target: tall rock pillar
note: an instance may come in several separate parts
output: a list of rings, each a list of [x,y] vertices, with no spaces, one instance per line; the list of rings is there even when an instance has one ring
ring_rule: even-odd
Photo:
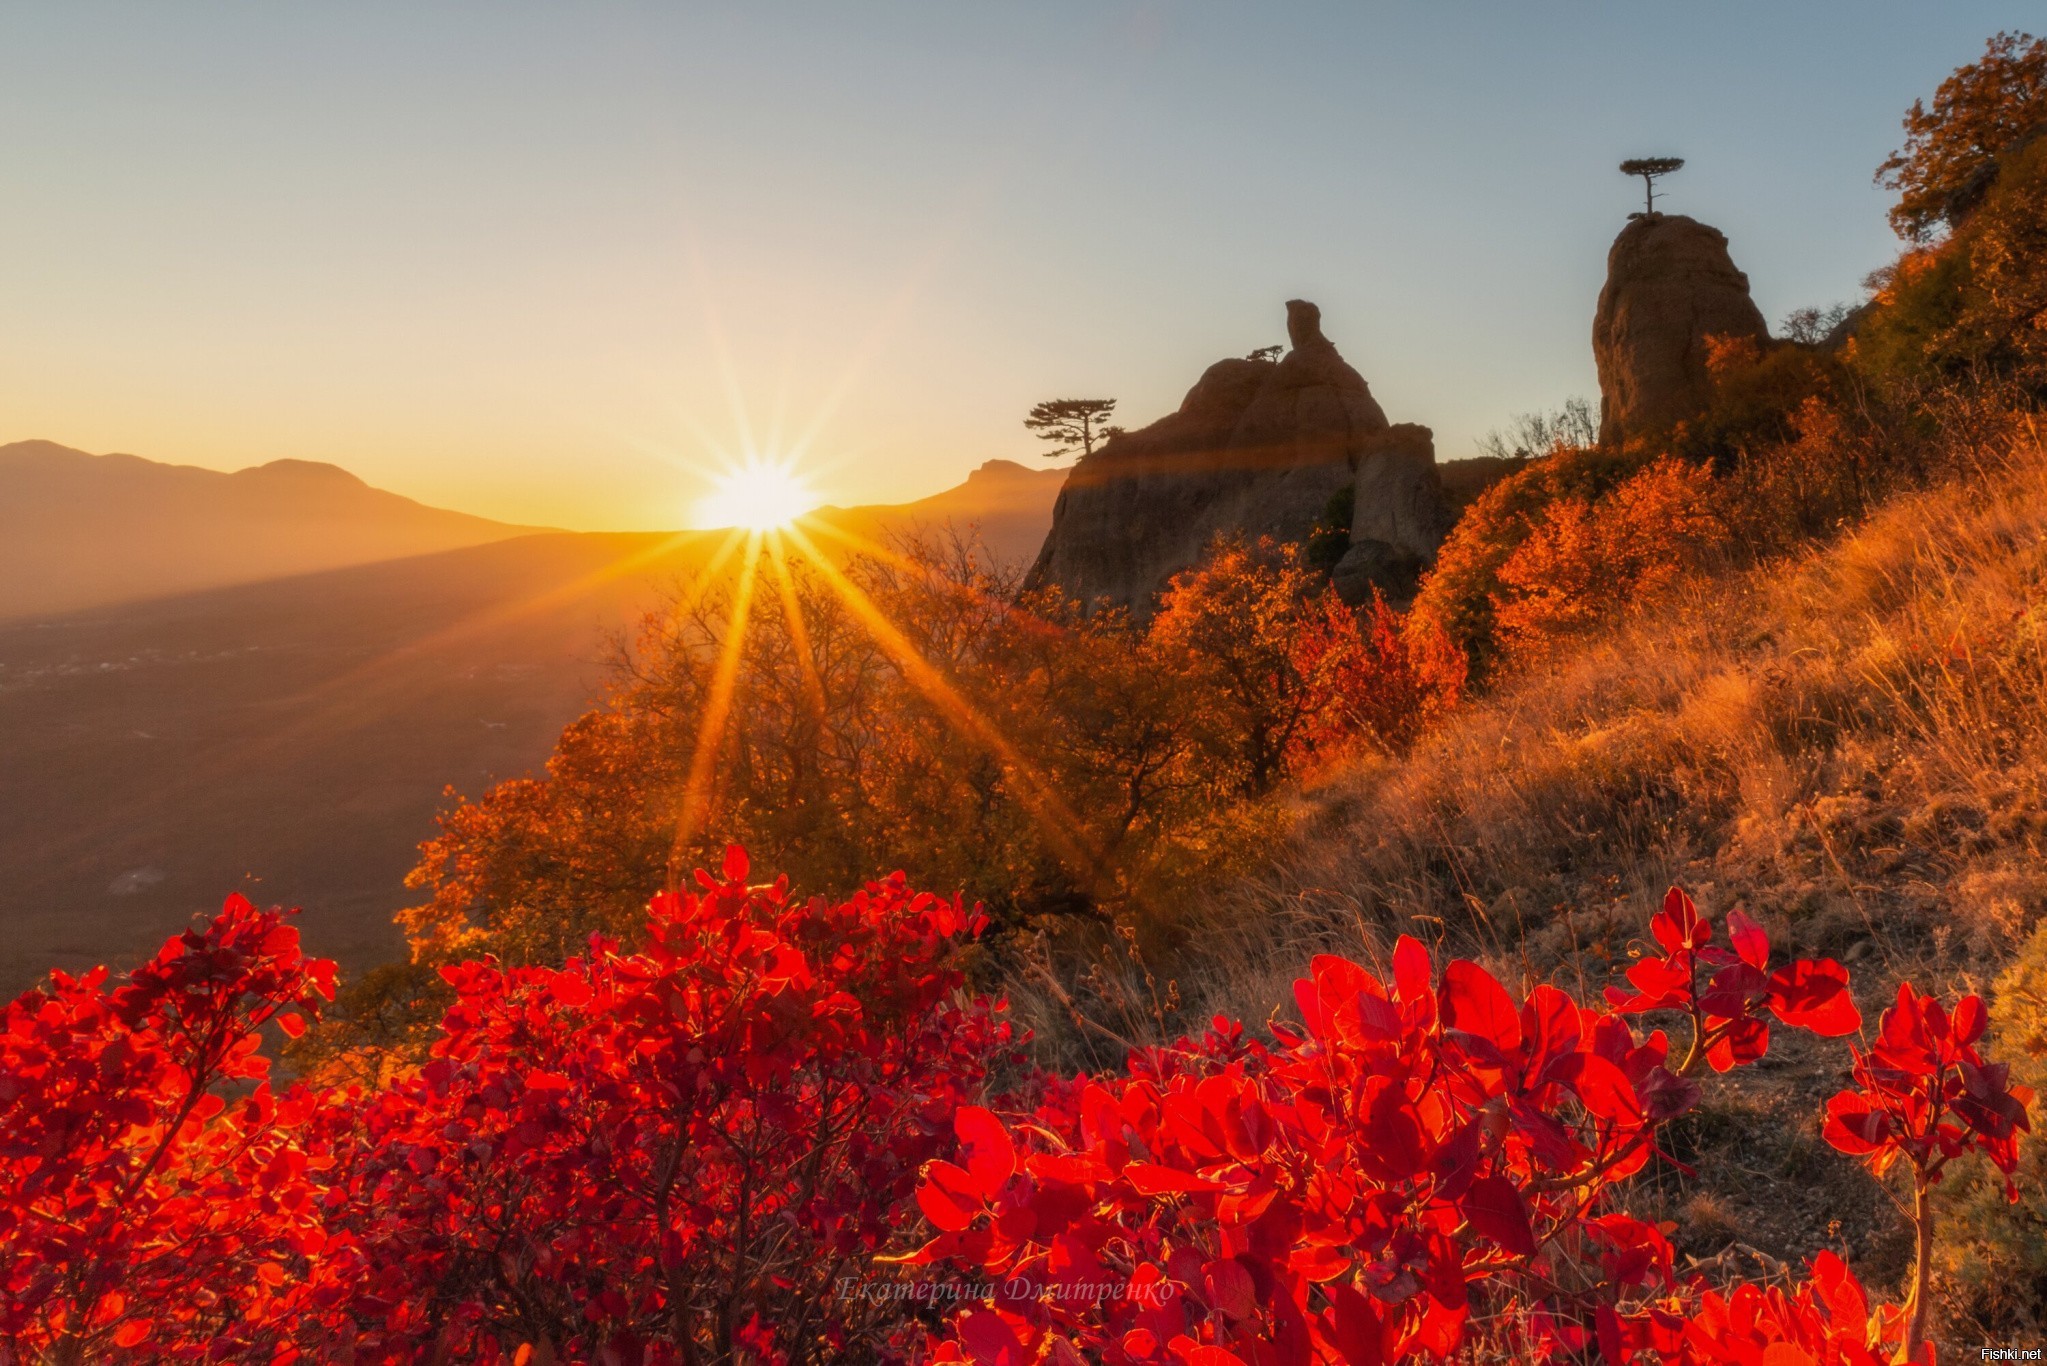
[[[1602,397],[1600,442],[1607,444],[1665,429],[1704,410],[1710,399],[1707,338],[1720,336],[1767,341],[1766,322],[1750,296],[1748,278],[1731,261],[1726,237],[1716,229],[1686,216],[1654,214],[1636,217],[1619,233],[1609,252],[1607,278],[1599,297],[1593,328],[1593,348]]]

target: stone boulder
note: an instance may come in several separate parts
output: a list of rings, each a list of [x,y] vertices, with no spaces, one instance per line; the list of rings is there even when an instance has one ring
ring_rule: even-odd
[[[1750,297],[1748,279],[1732,262],[1724,234],[1685,215],[1637,215],[1617,236],[1609,253],[1607,278],[1599,297],[1593,328],[1593,348],[1602,396],[1600,441],[1605,445],[1664,430],[1704,410],[1710,398],[1707,338],[1734,337],[1768,341],[1766,321]]]
[[[1396,424],[1362,444],[1354,481],[1353,512],[1348,550],[1332,571],[1332,584],[1345,601],[1355,605],[1369,600],[1375,588],[1397,598],[1409,596],[1454,519],[1444,496],[1430,429],[1418,424]]]
[[[1073,468],[1054,508],[1053,526],[1025,583],[1031,587],[1056,587],[1085,604],[1122,606],[1144,619],[1173,575],[1197,564],[1218,534],[1304,542],[1322,519],[1334,493],[1354,488],[1352,583],[1401,591],[1433,554],[1448,526],[1427,428],[1391,427],[1366,383],[1321,332],[1319,309],[1298,299],[1287,304],[1290,351],[1280,360],[1228,359],[1209,366],[1176,411],[1145,427],[1115,436]]]

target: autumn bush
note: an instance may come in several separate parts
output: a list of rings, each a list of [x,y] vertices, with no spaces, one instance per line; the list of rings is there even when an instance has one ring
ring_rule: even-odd
[[[295,1302],[287,1281],[326,1250],[325,1214],[303,1134],[318,1127],[319,1098],[300,1088],[274,1092],[260,1045],[264,1025],[298,1031],[335,991],[335,965],[303,956],[296,931],[283,917],[235,897],[205,926],[179,936],[117,986],[104,968],[76,978],[60,973],[9,1003],[0,1027],[0,1361],[64,1363],[112,1360],[269,1360],[284,1344],[272,1316]]]
[[[981,1110],[962,1113],[963,1161],[931,1166],[919,1198],[940,1233],[910,1260],[922,1264],[955,1260],[1033,1292],[965,1313],[937,1360],[1233,1363],[1437,1359],[1478,1351],[1520,1358],[1599,1351],[1609,1360],[1705,1360],[1751,1333],[1756,1344],[1800,1339],[1794,1324],[1722,1334],[1712,1313],[1688,1327],[1700,1288],[1684,1301],[1662,1233],[1625,1213],[1611,1195],[1656,1157],[1655,1129],[1699,1099],[1693,1074],[1742,1066],[1768,1050],[1769,1019],[1832,1036],[1852,1031],[1859,1020],[1838,965],[1803,961],[1768,970],[1768,942],[1738,914],[1730,921],[1736,950],[1721,949],[1689,900],[1674,890],[1653,926],[1661,955],[1641,962],[1609,1011],[1584,1008],[1556,987],[1539,986],[1518,1003],[1488,971],[1463,959],[1436,973],[1422,945],[1405,938],[1393,949],[1390,981],[1346,960],[1324,956],[1295,988],[1302,1030],[1277,1029],[1269,1047],[1220,1018],[1205,1041],[1134,1059],[1131,1073],[1065,1090],[1013,1128]],[[1822,1326],[1804,1345],[1876,1361],[1895,1323],[1844,1318]],[[1661,1029],[1639,1038],[1625,1016],[1667,1008],[1689,1020],[1679,1057]],[[1112,1297],[1084,1293],[1102,1283],[1120,1287]]]
[[[1981,197],[1942,240],[1910,249],[1892,266],[1878,273],[1870,318],[1857,329],[1855,363],[1867,375],[1925,385],[1990,374],[2016,379],[2034,402],[2047,390],[2047,266],[2047,139],[2036,137],[1996,159]],[[2047,108],[2047,83],[2040,101]]]
[[[1488,487],[1469,505],[1439,549],[1433,565],[1422,580],[1412,609],[1416,620],[1440,632],[1467,656],[1474,682],[1490,682],[1498,670],[1501,653],[1497,623],[1497,602],[1508,590],[1500,576],[1502,568],[1540,524],[1551,506],[1570,500],[1592,503],[1650,463],[1641,452],[1558,445],[1542,456],[1520,463],[1513,471]]]
[[[1904,120],[1907,141],[1878,168],[1877,182],[1899,193],[1889,217],[1899,236],[1918,243],[1929,240],[1967,214],[1991,179],[1985,166],[2013,144],[2036,133],[2047,118],[2047,42],[2020,32],[2000,32],[1987,41],[1983,57],[1954,71],[1937,89],[1930,109],[1924,101],[1914,101]]]
[[[8,1008],[0,1049],[0,1361],[854,1363],[859,1361],[1139,1363],[1192,1366],[1592,1355],[1615,1362],[1927,1361],[1925,1255],[1905,1308],[1871,1307],[1856,1277],[1830,1252],[1788,1288],[1681,1277],[1664,1231],[1627,1210],[1633,1177],[1663,1161],[1659,1130],[1700,1103],[1701,1079],[1760,1061],[1778,1027],[1836,1039],[1861,1025],[1844,969],[1830,960],[1777,960],[1758,925],[1734,911],[1724,936],[1676,889],[1651,925],[1653,944],[1598,1006],[1541,983],[1519,999],[1475,961],[1433,962],[1412,938],[1395,945],[1388,975],[1325,956],[1295,986],[1300,1023],[1257,1037],[1219,1017],[1203,1040],[1134,1051],[1123,1069],[1046,1077],[1019,1068],[1000,1004],[962,995],[957,951],[984,923],[958,900],[914,893],[899,874],[837,903],[751,882],[736,847],[688,893],[655,896],[644,950],[630,954],[600,937],[558,968],[469,961],[443,968],[455,996],[429,1057],[374,1085],[262,1087],[261,1028],[299,1032],[331,994],[331,966],[305,958],[281,917],[238,900],[111,990],[104,972],[27,993]],[[1920,1191],[1969,1151],[2011,1177],[2031,1095],[1977,1049],[1986,1014],[1974,996],[1946,1007],[1906,986],[1828,1109],[1828,1141],[1876,1167],[1905,1167]]]
[[[979,931],[978,912],[888,879],[842,901],[792,899],[783,883],[752,885],[736,848],[690,892],[655,897],[643,948],[631,954],[600,938],[560,966],[511,968],[490,959],[446,966],[453,999],[426,1061],[398,1066],[384,1083],[267,1089],[259,1032],[269,1021],[298,1033],[332,991],[332,965],[303,958],[289,926],[239,900],[110,991],[105,972],[27,993],[9,1006],[0,1047],[0,1361],[105,1361],[840,1361],[900,1355],[889,1343],[916,1328],[883,1297],[851,1292],[880,1274],[874,1259],[915,1233],[914,1185],[922,1164],[953,1152],[953,1117],[1013,1055],[999,1005],[963,995],[956,946]]]
[[[1196,707],[1213,713],[1239,787],[1247,795],[1260,795],[1352,745],[1405,749],[1427,725],[1457,703],[1465,681],[1465,659],[1442,632],[1403,621],[1377,592],[1363,613],[1345,606],[1290,544],[1220,539],[1200,565],[1173,578],[1145,635],[1146,644],[1170,661]]]
[[[1665,457],[1619,483],[1601,498],[1563,497],[1549,504],[1542,519],[1498,566],[1499,593],[1493,599],[1494,628],[1502,650],[1511,658],[1531,658],[1590,628],[1616,618],[1631,604],[1662,597],[1704,568],[1707,555],[1725,538],[1725,524],[1714,510],[1709,470]]]
[[[525,1343],[563,1360],[872,1360],[903,1327],[882,1298],[847,1291],[876,1277],[874,1259],[910,1231],[912,1187],[922,1164],[952,1151],[951,1118],[1004,1059],[1009,1032],[990,1002],[964,999],[954,944],[975,934],[980,918],[956,901],[912,893],[899,875],[840,902],[791,899],[784,883],[748,886],[746,858],[736,850],[692,892],[655,897],[643,949],[629,954],[600,939],[559,969],[470,962],[443,969],[455,996],[428,1061],[369,1098],[336,1139],[324,1199],[350,1255],[320,1269],[335,1284],[323,1338],[370,1360],[508,1360]]]

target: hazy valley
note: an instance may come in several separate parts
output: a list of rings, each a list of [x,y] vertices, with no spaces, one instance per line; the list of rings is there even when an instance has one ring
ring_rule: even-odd
[[[474,796],[497,780],[539,771],[562,727],[601,695],[614,647],[724,543],[724,533],[536,534],[410,503],[361,485],[340,471],[276,472],[254,479],[17,446],[0,449],[0,518],[34,524],[35,538],[0,542],[37,566],[34,579],[0,577],[0,610],[0,779],[0,924],[0,991],[14,992],[49,970],[131,960],[236,889],[262,902],[306,907],[306,934],[355,970],[404,955],[391,915],[410,898],[402,883],[449,787]],[[814,524],[877,542],[916,528],[976,533],[992,553],[1021,564],[1037,553],[1063,473],[993,461],[956,488],[907,505],[817,510]],[[121,604],[50,614],[35,604],[83,593],[130,598]],[[451,534],[487,542],[398,559],[392,549]],[[262,581],[163,596],[187,578],[218,574]],[[362,561],[350,567],[291,574],[307,557]],[[63,485],[41,476],[45,457],[68,471]],[[163,484],[199,490],[161,502]],[[311,524],[326,534],[310,546],[296,534]],[[269,526],[270,539],[244,537],[245,524]],[[820,530],[821,546],[847,549]]]

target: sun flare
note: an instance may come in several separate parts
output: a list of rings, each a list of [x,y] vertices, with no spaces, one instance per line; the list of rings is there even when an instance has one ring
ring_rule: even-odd
[[[718,477],[714,491],[698,504],[697,521],[705,527],[733,527],[756,531],[782,530],[817,505],[817,497],[801,476],[787,462],[750,456],[744,464]]]

